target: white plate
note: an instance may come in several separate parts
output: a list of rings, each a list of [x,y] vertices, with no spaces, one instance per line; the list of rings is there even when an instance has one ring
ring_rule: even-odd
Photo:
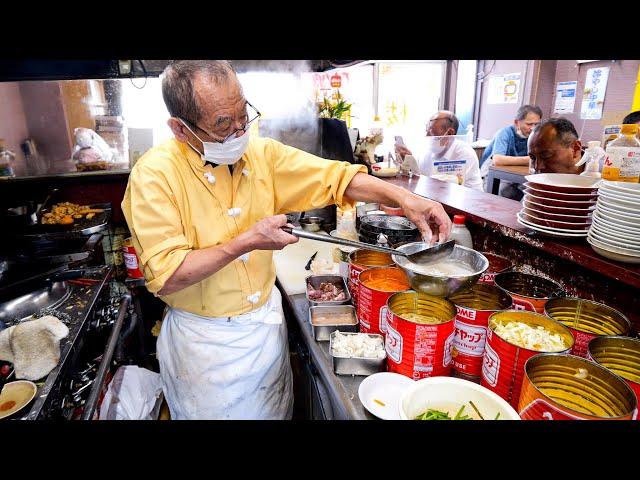
[[[626,243],[630,249],[640,249],[640,235],[633,236],[632,234],[627,234],[618,232],[605,226],[597,224],[593,224],[589,230],[598,235],[604,239],[609,240],[616,242],[620,242],[624,245]]]
[[[548,230],[533,224],[531,224],[522,219],[518,213],[517,218],[517,222],[521,225],[531,229],[539,233],[553,237],[560,238],[583,238],[587,236],[587,233],[569,234],[557,232],[552,230]]]
[[[588,237],[587,241],[591,246],[594,251],[603,257],[622,262],[627,263],[640,264],[640,257],[632,256],[615,252],[616,251],[609,250],[615,247],[609,247],[594,239]]]
[[[627,255],[640,257],[640,247],[636,248],[632,247],[627,243],[612,240],[593,231],[588,232],[588,238],[594,239],[598,241],[607,247],[614,249],[623,253]]]
[[[608,191],[613,191],[630,194],[636,195],[640,195],[640,183],[622,182],[604,180],[601,188]]]
[[[399,420],[399,401],[402,394],[408,387],[414,383],[412,379],[403,375],[391,372],[379,372],[371,375],[365,378],[361,383],[358,390],[359,399],[365,408],[373,415],[386,420]],[[375,400],[382,402],[384,406],[378,404]]]
[[[606,197],[601,195],[598,200],[598,205],[601,204],[617,212],[624,213],[630,213],[636,215],[640,210],[640,204],[636,204],[635,206],[627,206],[614,199],[613,201],[610,197]]]
[[[596,212],[593,217],[593,222],[603,226],[608,227],[619,230],[624,233],[629,234],[636,235],[640,235],[640,223],[636,225],[631,223],[627,224],[623,223],[623,221],[617,219],[604,216],[600,212]]]
[[[594,218],[592,225],[596,226],[600,229],[606,231],[604,232],[609,232],[613,235],[628,237],[634,239],[631,241],[640,241],[640,228],[635,229],[628,227],[621,227],[619,226],[600,219],[601,218]]]
[[[549,226],[535,222],[524,217],[522,211],[518,212],[518,217],[524,221],[528,223],[547,230],[553,231],[557,233],[585,233],[588,231],[590,224],[585,223],[583,224],[576,224],[584,227],[581,229],[568,229],[556,227]],[[537,219],[537,217],[526,214],[528,216]],[[565,222],[554,222],[557,223],[567,223]]]
[[[601,191],[600,196],[613,202],[618,202],[624,206],[636,207],[636,208],[640,207],[640,195],[636,198],[631,197],[624,194],[620,195],[611,193],[605,191]]]
[[[583,189],[587,191],[597,188],[601,179],[598,178],[569,174],[549,173],[526,175],[525,179],[529,182],[556,187],[571,189]]]
[[[542,211],[525,205],[523,208],[523,210],[533,216],[547,220],[556,221],[575,223],[589,223],[592,215],[592,211],[585,211],[588,212],[582,215],[577,215],[559,214]],[[530,204],[532,202],[526,202]],[[577,219],[580,222],[576,222]]]
[[[622,223],[636,228],[640,228],[640,215],[636,215],[626,212],[621,212],[606,206],[600,202],[595,210],[594,215],[598,213],[601,218],[603,217],[607,220],[618,223],[619,220]]]

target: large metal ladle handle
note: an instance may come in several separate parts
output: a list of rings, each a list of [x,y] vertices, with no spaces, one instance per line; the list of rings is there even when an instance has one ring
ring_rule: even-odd
[[[366,243],[349,240],[305,231],[300,229],[285,226],[280,228],[287,233],[298,237],[346,246],[382,252],[394,255],[399,255],[407,257],[407,254],[398,250]]]

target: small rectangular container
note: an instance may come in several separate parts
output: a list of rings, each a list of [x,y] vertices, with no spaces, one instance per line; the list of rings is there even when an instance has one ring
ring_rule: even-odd
[[[356,317],[356,311],[354,307],[350,305],[333,305],[329,306],[313,306],[309,308],[309,321],[312,327],[314,339],[317,341],[329,341],[331,333],[337,330],[344,332],[357,332],[358,326],[358,321]],[[327,316],[335,314],[343,314],[345,313],[350,314],[353,322],[347,323],[342,323],[324,324],[318,325],[313,322],[315,318],[322,315]]]
[[[320,306],[343,305],[349,304],[351,301],[351,296],[347,287],[347,285],[344,279],[341,275],[312,275],[305,278],[306,284],[305,294],[307,299],[312,306]],[[345,294],[345,300],[339,301],[319,301],[310,299],[308,293],[308,288],[310,284],[314,289],[318,289],[322,283],[325,283],[329,282],[342,288]]]
[[[339,356],[334,355],[333,346],[334,338],[337,332],[333,331],[330,336],[330,340],[329,351],[332,359],[333,371],[339,375],[362,375],[366,376],[383,371],[385,371],[386,357],[386,352],[384,357],[380,358],[351,357]],[[367,335],[370,337],[380,338],[384,347],[384,338],[378,334],[354,333],[349,333],[339,332],[346,335]]]

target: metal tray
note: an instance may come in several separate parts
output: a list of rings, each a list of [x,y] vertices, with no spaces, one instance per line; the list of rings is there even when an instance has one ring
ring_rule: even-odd
[[[344,279],[341,275],[311,275],[305,278],[305,295],[307,299],[312,306],[322,306],[343,305],[351,303],[351,296]],[[308,285],[311,285],[315,289],[319,288],[320,284],[325,282],[329,282],[342,288],[346,296],[345,300],[339,301],[318,301],[310,299],[308,295]]]
[[[28,239],[45,237],[48,239],[63,239],[94,234],[106,229],[112,213],[112,207],[110,203],[91,204],[90,208],[100,208],[105,210],[95,215],[91,220],[82,219],[70,225],[50,225],[41,223],[41,215],[38,219],[38,223],[21,228],[15,230],[14,237]],[[46,211],[41,212],[46,214]]]
[[[330,334],[330,341],[329,350],[332,361],[333,371],[339,375],[369,375],[383,371],[385,371],[386,359],[386,355],[382,358],[347,357],[333,355],[333,342],[336,332]],[[351,335],[367,335],[371,337],[377,337],[382,340],[384,345],[384,338],[378,334],[352,333],[347,333],[341,332],[342,334]]]
[[[350,305],[333,305],[331,306],[313,306],[309,308],[309,321],[312,327],[314,338],[317,341],[329,341],[332,332],[338,330],[342,332],[358,332],[358,322],[355,308]],[[345,323],[335,324],[314,325],[313,320],[316,316],[323,314],[339,314],[342,313],[351,313],[354,322],[349,324]]]

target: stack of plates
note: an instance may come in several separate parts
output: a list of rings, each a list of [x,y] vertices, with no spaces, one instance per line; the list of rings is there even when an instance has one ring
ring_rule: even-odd
[[[624,182],[603,181],[600,187],[597,206],[593,215],[593,222],[589,231],[587,240],[598,254],[608,258],[628,263],[640,263],[640,184]]]
[[[598,186],[601,179],[570,174],[551,174],[539,174],[526,176],[525,191],[522,210],[517,214],[518,223],[544,235],[563,238],[578,238],[587,236],[598,197]]]

